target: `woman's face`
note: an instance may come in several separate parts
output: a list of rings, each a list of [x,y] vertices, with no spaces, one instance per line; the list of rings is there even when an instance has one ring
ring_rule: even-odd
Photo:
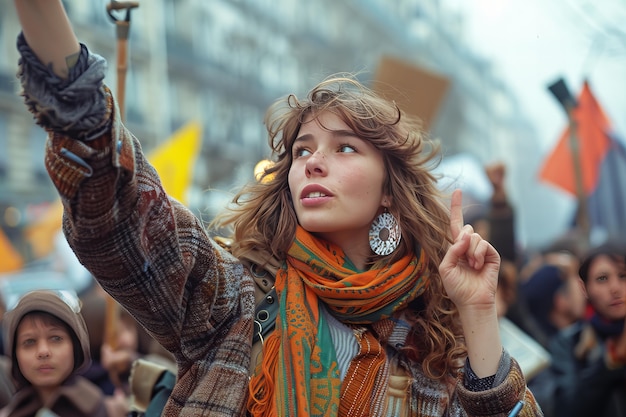
[[[369,248],[368,237],[370,225],[382,206],[389,206],[390,200],[383,195],[382,189],[385,176],[385,169],[381,152],[370,143],[357,137],[340,117],[330,112],[322,112],[315,121],[309,116],[302,125],[292,148],[293,160],[288,179],[294,207],[299,223],[307,231],[318,234],[325,239],[340,246],[345,250],[352,245]]]
[[[624,319],[626,316],[626,268],[624,264],[615,262],[612,258],[606,255],[599,255],[593,259],[590,265],[586,282],[585,287],[590,303],[599,314],[607,319],[614,320]]]
[[[72,339],[70,334],[64,326],[46,323],[42,319],[26,316],[19,324],[16,331],[15,353],[21,374],[35,387],[39,390],[52,390],[62,384],[73,371],[74,363],[74,353]]]

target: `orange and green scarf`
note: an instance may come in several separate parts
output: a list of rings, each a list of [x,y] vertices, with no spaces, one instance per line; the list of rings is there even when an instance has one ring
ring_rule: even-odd
[[[253,416],[288,416],[293,417],[358,415],[353,412],[355,406],[370,407],[372,399],[380,399],[380,395],[372,392],[382,385],[381,374],[386,360],[384,348],[366,326],[391,317],[396,312],[404,308],[424,291],[428,282],[427,261],[424,251],[420,251],[419,256],[407,256],[384,268],[358,271],[340,248],[319,240],[298,226],[295,240],[289,250],[286,265],[277,272],[276,287],[279,298],[279,311],[275,331],[266,339],[263,349],[263,362],[250,381],[251,398],[248,405]],[[352,361],[342,387],[334,348],[329,329],[319,306],[320,300],[337,319],[354,328],[361,351]]]

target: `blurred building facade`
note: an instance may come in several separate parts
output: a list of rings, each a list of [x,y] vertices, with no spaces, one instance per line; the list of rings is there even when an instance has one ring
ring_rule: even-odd
[[[443,10],[437,0],[361,0],[301,2],[289,0],[150,0],[131,12],[130,52],[126,86],[126,123],[148,150],[167,139],[171,133],[192,119],[203,124],[202,151],[195,168],[190,207],[209,216],[224,203],[225,193],[211,193],[209,189],[226,191],[253,178],[253,167],[259,160],[269,156],[263,118],[267,106],[277,98],[292,92],[302,95],[325,76],[338,72],[357,72],[364,81],[373,79],[379,60],[385,55],[397,57],[447,77],[450,85],[431,130],[433,136],[440,138],[446,154],[471,153],[483,164],[499,159],[508,165],[512,185],[524,169],[525,159],[536,147],[534,132],[505,83],[494,76],[489,63],[472,53],[471,46],[464,43],[462,17]],[[0,133],[0,201],[3,207],[14,205],[21,210],[51,201],[55,196],[44,169],[43,160],[45,136],[22,104],[15,75],[18,57],[14,44],[19,26],[11,3],[3,1],[0,5]],[[106,14],[106,0],[65,0],[65,4],[80,40],[110,61],[106,83],[114,89],[116,73],[116,45],[114,24]]]

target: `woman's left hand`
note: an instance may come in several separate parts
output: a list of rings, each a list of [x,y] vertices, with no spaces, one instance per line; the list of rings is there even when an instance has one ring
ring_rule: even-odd
[[[474,231],[471,225],[464,225],[462,209],[462,194],[460,190],[456,190],[452,193],[450,219],[450,225],[453,242],[439,266],[439,272],[448,295],[460,310],[475,309],[495,308],[495,296],[497,287],[500,262],[500,256],[493,246]]]

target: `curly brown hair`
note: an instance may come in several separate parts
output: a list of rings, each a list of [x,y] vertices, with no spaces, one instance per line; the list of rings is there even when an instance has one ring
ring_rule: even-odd
[[[449,227],[449,211],[443,203],[443,196],[437,187],[432,170],[440,160],[439,143],[425,136],[419,120],[401,111],[395,104],[384,99],[358,81],[354,76],[344,74],[328,78],[313,88],[303,100],[292,94],[275,102],[267,111],[265,121],[273,154],[273,165],[265,169],[260,180],[246,185],[234,196],[232,209],[214,218],[212,226],[233,228],[231,252],[241,260],[259,260],[253,253],[264,252],[266,260],[283,261],[293,241],[298,220],[292,203],[288,182],[288,175],[292,162],[292,147],[304,119],[328,111],[337,115],[362,139],[368,141],[381,151],[386,171],[383,192],[392,197],[393,205],[388,209],[400,223],[402,234],[400,245],[392,254],[385,256],[372,255],[370,264],[376,268],[399,259],[409,253],[419,253],[419,247],[423,248],[429,258],[430,283],[419,304],[415,302],[411,312],[413,331],[406,352],[409,358],[421,361],[424,372],[431,378],[447,378],[458,370],[465,354],[456,308],[446,294],[438,273],[438,266],[451,242]]]

